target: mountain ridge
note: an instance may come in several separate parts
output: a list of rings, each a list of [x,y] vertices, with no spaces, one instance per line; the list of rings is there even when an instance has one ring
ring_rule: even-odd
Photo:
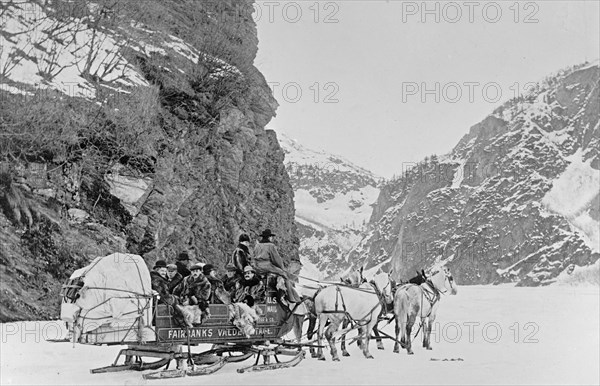
[[[350,254],[353,264],[393,270],[397,279],[405,279],[418,269],[441,265],[450,267],[459,281],[466,284],[484,284],[512,282],[522,285],[544,285],[553,283],[558,275],[565,270],[593,263],[598,260],[597,236],[583,237],[581,229],[596,229],[598,224],[598,109],[598,66],[586,64],[562,70],[540,82],[526,94],[513,99],[500,106],[478,124],[472,126],[447,155],[428,158],[383,186],[371,218],[368,234]],[[577,229],[561,211],[569,200],[574,201]],[[547,208],[550,202],[560,203],[553,212]],[[585,193],[587,197],[581,202],[571,199]],[[578,187],[567,181],[580,181]],[[561,191],[553,190],[553,186],[562,186]]]

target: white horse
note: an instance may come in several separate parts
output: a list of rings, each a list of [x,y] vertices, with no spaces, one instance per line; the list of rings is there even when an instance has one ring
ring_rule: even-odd
[[[373,358],[369,351],[369,342],[371,333],[385,304],[392,302],[391,286],[389,278],[385,272],[375,276],[372,283],[364,283],[358,288],[336,285],[329,286],[321,290],[315,297],[315,310],[319,320],[318,341],[320,346],[327,320],[331,322],[325,332],[331,351],[333,361],[340,361],[336,347],[334,335],[346,317],[359,326],[360,335],[364,340],[362,344],[363,355],[367,358]],[[321,347],[318,348],[318,356],[319,360],[325,360]]]
[[[398,354],[400,345],[407,350],[408,354],[413,354],[411,346],[411,336],[412,328],[418,315],[420,318],[423,331],[423,345],[427,350],[431,350],[430,337],[432,325],[435,320],[441,294],[449,293],[452,295],[457,295],[457,287],[451,274],[445,267],[428,274],[429,279],[420,285],[410,284],[401,285],[396,291],[394,296],[395,330],[396,342],[394,346],[394,352]],[[397,337],[402,330],[402,335],[399,346]]]

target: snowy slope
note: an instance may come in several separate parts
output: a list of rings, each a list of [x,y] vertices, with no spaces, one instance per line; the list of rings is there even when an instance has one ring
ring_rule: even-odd
[[[350,253],[350,259],[355,266],[380,267],[393,270],[398,279],[408,279],[416,270],[438,264],[447,264],[461,282],[472,284],[515,282],[521,285],[545,285],[553,283],[558,275],[573,266],[586,267],[600,259],[600,141],[600,95],[599,91],[600,69],[596,63],[562,70],[538,83],[528,94],[513,99],[499,107],[481,122],[473,126],[449,154],[427,158],[400,177],[382,186],[366,236]]]
[[[287,136],[285,132],[278,131],[278,138],[285,155],[285,163],[295,195],[294,200],[301,245],[300,254],[305,269],[301,274],[316,278],[326,278],[337,274],[348,266],[345,258],[348,251],[358,243],[362,237],[367,223],[372,213],[372,205],[378,197],[377,177],[365,169],[355,165],[342,157],[332,155],[325,152],[309,149]]]
[[[98,87],[129,94],[134,86],[150,86],[145,78],[125,56],[123,52],[130,50],[141,52],[149,57],[156,54],[180,56],[197,64],[200,56],[215,63],[222,68],[212,76],[220,76],[226,73],[240,73],[237,68],[219,59],[202,52],[175,36],[150,30],[132,20],[127,29],[122,26],[112,29],[96,26],[96,20],[103,18],[100,7],[89,1],[87,13],[74,7],[68,18],[57,18],[35,2],[15,1],[0,10],[0,91],[16,94],[30,95],[39,90],[52,89],[69,96],[93,100],[97,98]],[[178,68],[164,67],[165,71],[184,71]]]
[[[196,384],[229,385],[456,385],[599,384],[600,343],[599,332],[600,298],[598,289],[555,287],[533,288],[516,288],[503,285],[459,287],[458,295],[442,297],[431,339],[433,351],[425,351],[416,342],[413,346],[415,354],[409,357],[404,351],[394,355],[390,340],[384,340],[385,351],[379,351],[371,341],[372,360],[365,359],[354,344],[348,347],[351,357],[342,357],[340,362],[332,362],[327,349],[325,362],[308,357],[294,368],[252,373],[237,374],[236,369],[251,364],[252,359],[236,364],[229,364],[215,374],[199,377],[144,381],[139,372],[90,374],[89,369],[109,365],[118,353],[120,346],[99,347],[45,342],[44,337],[56,338],[64,323],[48,322],[9,323],[0,325],[2,339],[0,369],[0,384],[5,385],[25,384],[52,385],[192,385]],[[393,325],[386,325],[382,330],[393,335]],[[192,347],[195,353],[210,347]]]

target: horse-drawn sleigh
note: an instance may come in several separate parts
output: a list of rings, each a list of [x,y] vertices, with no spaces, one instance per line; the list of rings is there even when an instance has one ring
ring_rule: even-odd
[[[286,304],[281,292],[269,287],[265,302],[255,305],[259,318],[248,328],[241,328],[233,319],[232,304],[213,304],[209,305],[210,317],[197,324],[181,323],[176,316],[177,311],[172,305],[158,304],[152,290],[147,266],[141,256],[118,253],[95,259],[90,265],[74,272],[62,292],[61,317],[67,324],[73,343],[97,345],[126,345],[111,365],[91,370],[92,374],[130,370],[163,370],[144,374],[145,379],[202,375],[214,373],[230,363],[243,361],[255,356],[254,364],[237,369],[238,372],[270,370],[295,366],[305,358],[304,348],[318,348],[317,358],[325,360],[320,344],[323,334],[328,341],[333,359],[339,360],[335,346],[338,328],[344,320],[351,325],[341,333],[358,330],[358,341],[366,358],[373,358],[369,351],[369,341],[373,331],[381,349],[381,335],[396,342],[395,352],[399,343],[410,352],[411,329],[417,316],[434,318],[436,305],[426,293],[456,292],[450,273],[440,269],[424,286],[400,287],[394,292],[388,274],[378,274],[369,282],[354,278],[349,285],[340,283],[321,283],[317,292],[307,300],[309,311],[299,312]],[[396,303],[394,317],[387,317],[388,323],[396,318],[396,338],[378,330],[377,325],[391,308],[392,303]],[[302,325],[306,316],[312,319],[308,333],[309,341],[302,342]],[[319,321],[318,340],[316,344],[311,340],[315,320]],[[430,328],[423,327],[424,343],[429,341]],[[285,335],[293,330],[297,340],[286,340]],[[192,351],[207,344],[212,347],[199,352]],[[398,334],[401,329],[407,333],[398,342]],[[413,294],[420,290],[422,294],[420,299]],[[175,363],[175,369],[168,370],[170,363]],[[347,356],[344,343],[341,350]],[[416,309],[419,315],[411,311]]]
[[[178,320],[174,306],[156,303],[156,295],[152,292],[149,272],[141,256],[119,253],[95,259],[90,265],[75,272],[62,290],[61,318],[66,321],[72,341],[76,343],[96,345],[129,345],[118,353],[117,357],[111,365],[91,370],[92,374],[130,370],[164,370],[143,375],[146,379],[202,375],[214,373],[228,363],[239,362],[256,355],[255,364],[236,370],[240,372],[267,370],[295,366],[304,358],[303,345],[286,341],[282,338],[294,327],[295,317],[281,301],[276,291],[268,289],[265,301],[254,308],[259,317],[248,329],[242,329],[234,323],[232,312],[235,304],[209,304],[210,317],[199,324],[187,325]],[[191,349],[206,344],[213,345],[210,349],[195,353]],[[173,361],[177,367],[171,371],[167,369]],[[279,358],[292,357],[285,362]]]

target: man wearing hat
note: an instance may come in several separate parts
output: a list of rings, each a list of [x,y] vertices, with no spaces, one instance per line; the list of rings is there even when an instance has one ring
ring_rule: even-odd
[[[191,274],[183,279],[183,281],[174,289],[173,294],[179,297],[183,304],[198,305],[203,312],[204,318],[210,314],[208,311],[208,303],[211,292],[211,284],[204,275],[202,271],[202,265],[197,263],[190,267]]]
[[[178,272],[178,268],[176,264],[168,264],[167,267],[167,274],[169,293],[173,293],[173,291],[177,285],[179,285],[183,279],[183,276]]]
[[[190,263],[190,259],[188,253],[184,251],[180,253],[179,253],[176,264],[178,273],[184,278],[190,275],[191,272],[188,268]]]
[[[160,297],[158,303],[161,304],[167,304],[171,305],[174,304],[174,299],[169,290],[167,275],[167,263],[163,260],[157,260],[150,274],[151,276],[151,283],[152,289],[158,293]]]
[[[226,270],[226,274],[220,279],[223,283],[224,288],[234,299],[236,284],[241,280],[241,276],[238,274],[237,269],[233,264],[229,264],[225,266]]]
[[[203,272],[206,277],[211,285],[211,294],[209,298],[209,303],[223,303],[219,298],[216,293],[219,288],[224,291],[224,285],[222,281],[216,277],[216,270],[212,264],[205,264],[203,268]]]
[[[284,277],[286,282],[287,294],[288,300],[293,303],[297,303],[301,301],[300,297],[293,286],[288,274],[284,269],[284,264],[273,242],[275,236],[270,229],[265,229],[260,236],[262,237],[254,249],[254,263],[258,274],[263,275],[270,273]]]
[[[244,277],[240,280],[239,285],[234,298],[234,302],[243,302],[247,296],[251,296],[255,303],[261,303],[265,301],[265,290],[263,282],[256,274],[255,269],[249,265],[244,268]]]
[[[242,233],[239,237],[239,242],[234,252],[230,263],[236,268],[237,272],[240,277],[243,275],[243,269],[248,265],[250,265],[250,251],[249,253],[250,237],[246,233]]]

